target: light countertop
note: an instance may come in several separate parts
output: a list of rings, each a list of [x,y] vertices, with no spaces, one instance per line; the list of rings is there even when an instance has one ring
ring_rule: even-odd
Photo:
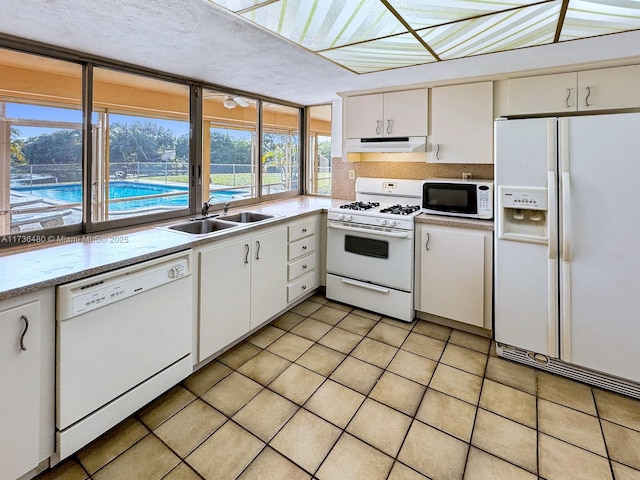
[[[214,235],[196,236],[166,229],[167,225],[178,223],[181,219],[175,219],[157,224],[89,235],[73,236],[58,236],[52,241],[43,243],[0,250],[0,300],[48,287],[76,280],[209,243],[293,220],[299,217],[323,211],[344,204],[346,200],[307,196],[300,196],[288,199],[272,201],[230,210],[230,212],[246,210],[277,215],[274,219],[256,224],[249,224],[240,229],[219,232]],[[416,219],[416,223],[423,223],[486,230],[493,230],[493,221],[477,220],[421,214]]]
[[[235,235],[293,220],[298,217],[323,211],[333,205],[338,205],[345,202],[322,197],[301,196],[294,198],[247,206],[236,209],[274,214],[279,216],[271,221],[248,225],[241,229],[219,233],[214,236],[199,237],[168,230],[161,226],[179,223],[179,218],[160,224],[80,236],[58,236],[50,242],[0,250],[0,300],[48,287],[65,283],[191,248]]]
[[[493,231],[494,229],[494,220],[484,220],[456,217],[427,214],[422,213],[415,218],[416,224],[428,224],[455,227],[459,227],[478,230]]]

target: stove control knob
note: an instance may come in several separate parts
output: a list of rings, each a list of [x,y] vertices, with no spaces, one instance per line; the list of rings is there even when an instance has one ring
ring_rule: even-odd
[[[353,217],[350,215],[349,214],[346,218],[346,221],[350,222],[353,221]]]
[[[389,222],[389,226],[393,227],[397,225],[397,222],[394,220],[390,220]]]
[[[387,220],[383,219],[380,220],[380,225],[383,226],[387,225]]]
[[[338,216],[338,220],[342,221],[345,220],[345,215],[341,214]]]

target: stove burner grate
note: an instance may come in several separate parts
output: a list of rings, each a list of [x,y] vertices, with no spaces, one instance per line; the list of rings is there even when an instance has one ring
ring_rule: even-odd
[[[409,215],[419,210],[421,206],[417,205],[404,205],[397,204],[380,210],[380,213],[386,213],[400,215]]]
[[[357,201],[359,202],[354,202],[347,204],[341,205],[340,208],[342,209],[357,210],[362,211],[367,210],[378,207],[380,204],[377,202],[367,202]]]

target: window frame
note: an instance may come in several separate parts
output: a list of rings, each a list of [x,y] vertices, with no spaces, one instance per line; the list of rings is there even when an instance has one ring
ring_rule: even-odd
[[[0,34],[0,48],[70,63],[81,66],[82,158],[83,209],[81,223],[34,230],[33,233],[44,233],[48,235],[66,235],[87,234],[154,223],[200,213],[201,207],[204,201],[201,187],[203,163],[202,155],[203,101],[202,95],[204,88],[237,96],[244,96],[257,100],[257,120],[256,189],[256,197],[233,201],[233,206],[252,205],[267,201],[294,197],[304,194],[306,190],[306,156],[307,148],[305,135],[306,127],[305,107],[291,102],[261,96],[253,93],[235,90],[224,86],[201,82],[185,77],[112,60],[97,57],[36,42]],[[109,69],[120,72],[183,85],[189,87],[189,199],[187,208],[174,211],[152,213],[96,222],[91,219],[91,206],[92,196],[91,181],[95,167],[93,155],[92,123],[94,78],[94,68]],[[261,158],[263,154],[263,106],[267,102],[294,108],[298,110],[298,189],[270,194],[262,194],[263,183]],[[7,175],[0,171],[0,177]]]

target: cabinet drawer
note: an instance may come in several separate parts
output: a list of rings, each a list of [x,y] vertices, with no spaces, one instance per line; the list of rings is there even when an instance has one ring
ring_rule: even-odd
[[[288,249],[288,260],[290,261],[307,254],[316,251],[316,236],[314,235],[297,241],[289,244]]]
[[[293,280],[303,274],[311,271],[315,268],[316,256],[315,252],[310,255],[301,258],[293,262],[288,265],[288,281]]]
[[[294,282],[289,284],[287,287],[287,299],[289,303],[305,293],[309,292],[316,287],[316,275],[314,271],[312,271],[304,275]]]
[[[292,242],[308,236],[312,235],[316,233],[316,220],[315,216],[310,218],[296,222],[288,226],[288,238],[289,242]]]

